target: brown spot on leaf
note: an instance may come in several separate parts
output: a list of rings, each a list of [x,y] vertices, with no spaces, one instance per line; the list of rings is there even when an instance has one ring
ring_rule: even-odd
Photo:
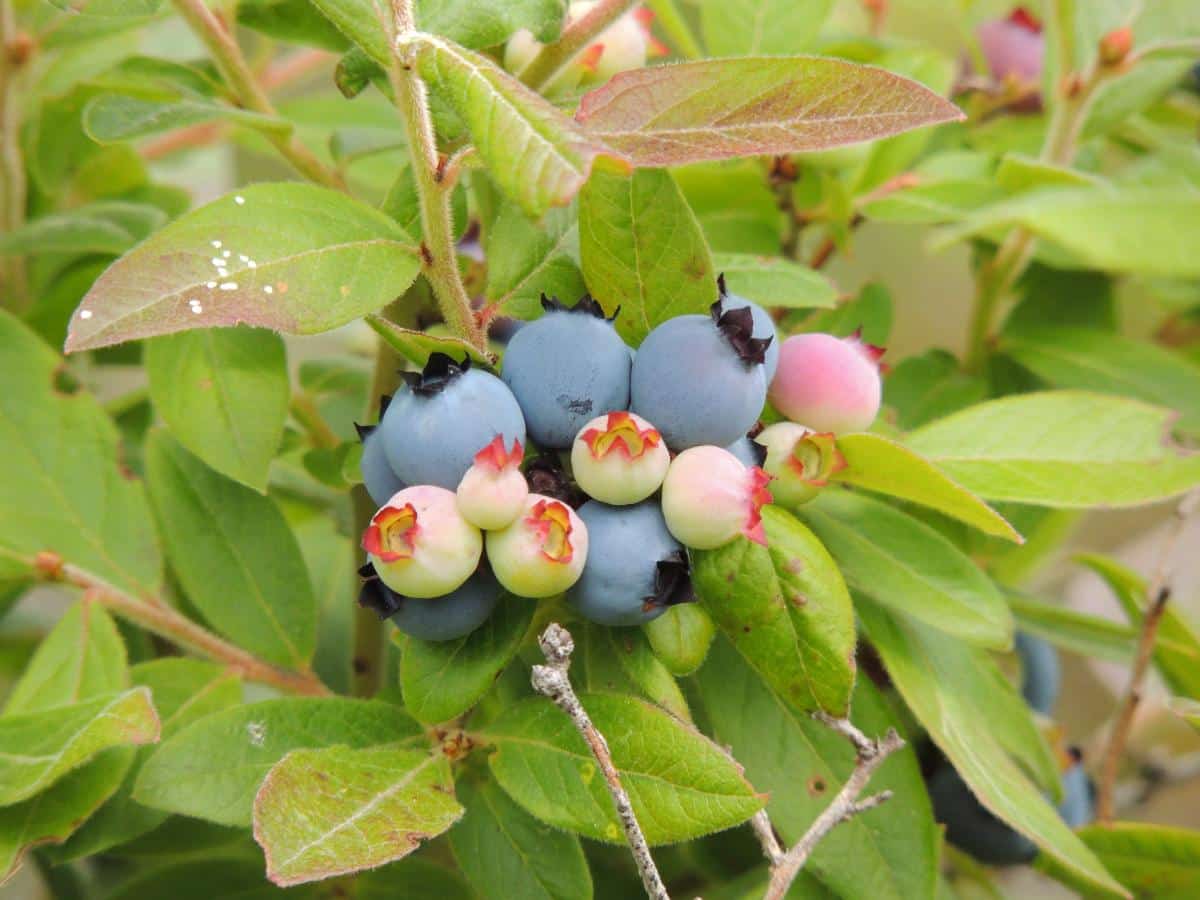
[[[826,790],[827,786],[823,778],[819,776],[814,775],[807,781],[807,790],[812,797],[817,797],[823,794]]]
[[[791,574],[798,574],[804,570],[805,564],[803,560],[798,557],[792,557],[784,564],[784,570]]]
[[[62,396],[71,396],[77,394],[80,389],[80,383],[65,365],[59,365],[52,372],[52,390]]]
[[[358,675],[363,675],[370,671],[370,664],[366,659],[360,656],[355,656],[352,662],[354,672]]]

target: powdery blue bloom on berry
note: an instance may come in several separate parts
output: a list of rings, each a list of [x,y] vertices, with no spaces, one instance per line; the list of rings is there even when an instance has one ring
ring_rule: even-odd
[[[659,616],[671,605],[692,599],[687,557],[682,545],[669,533],[658,502],[646,501],[635,505],[615,507],[593,500],[582,506],[577,513],[589,530],[589,555],[581,577],[567,594],[568,603],[588,620],[610,626],[631,626],[643,624]]]
[[[725,448],[729,452],[746,466],[763,466],[766,458],[766,449],[746,434]]]
[[[1074,829],[1091,823],[1095,818],[1095,787],[1081,763],[1078,752],[1073,751],[1074,760],[1068,769],[1062,774],[1063,802],[1058,806],[1059,813],[1068,826]]]
[[[378,577],[372,566],[368,565],[359,571],[366,579],[359,596],[360,605],[375,610],[381,618],[390,619],[400,631],[419,639],[431,641],[449,641],[464,637],[474,631],[489,618],[498,602],[502,589],[486,567],[482,567],[461,586],[452,592],[441,597],[422,599],[403,596],[388,588]]]
[[[431,484],[454,491],[474,461],[475,455],[500,435],[506,446],[526,440],[525,424],[519,405],[509,389],[499,378],[470,366],[469,358],[459,363],[440,353],[433,353],[422,374],[405,373],[406,382],[394,396],[380,425],[388,461],[398,477],[409,485]]]
[[[768,387],[763,364],[769,342],[753,338],[753,318],[748,308],[722,312],[719,301],[712,306],[710,316],[687,315],[668,320],[652,330],[639,348],[632,367],[631,409],[654,424],[666,439],[669,448],[676,451],[707,444],[724,447],[741,437],[759,420]]]
[[[1051,715],[1059,694],[1061,679],[1060,663],[1057,650],[1045,640],[1023,631],[1017,631],[1015,638],[1015,648],[1020,658],[1022,670],[1021,692],[1029,706],[1044,715]]]
[[[751,311],[753,326],[753,337],[762,340],[770,339],[764,354],[764,367],[766,380],[769,384],[777,369],[779,357],[779,341],[774,320],[766,309],[746,298],[727,292],[723,275],[718,278],[721,307],[723,311],[747,308]]]
[[[362,441],[362,453],[360,468],[364,485],[369,495],[377,506],[383,506],[392,495],[407,487],[391,468],[386,456],[383,437],[377,428],[360,426],[359,431]]]
[[[514,394],[524,414],[530,436],[539,447],[555,449],[568,449],[583,425],[600,414],[628,409],[631,365],[628,348],[594,300],[586,295],[571,310],[543,296],[544,315],[513,334],[506,351],[501,376]]]

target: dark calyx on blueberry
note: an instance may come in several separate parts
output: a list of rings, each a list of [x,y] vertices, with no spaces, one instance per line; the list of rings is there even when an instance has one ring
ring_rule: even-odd
[[[414,393],[423,396],[432,396],[441,392],[458,377],[467,372],[471,366],[471,358],[465,355],[460,363],[448,355],[440,352],[432,352],[424,368],[420,373],[404,371],[399,376],[406,382]]]
[[[372,563],[368,562],[358,569],[358,575],[364,580],[358,596],[358,604],[363,608],[372,610],[378,614],[381,620],[386,620],[400,609],[403,598],[385,585],[378,577]]]
[[[361,443],[365,443],[367,438],[378,429],[378,423],[382,421],[384,415],[392,398],[392,394],[382,394],[380,397],[378,418],[376,425],[363,425],[356,422],[353,423],[357,434]]]
[[[717,328],[733,348],[747,368],[765,363],[766,352],[774,337],[760,338],[753,337],[754,324],[752,311],[746,307],[724,311],[722,301],[726,294],[723,275],[717,278],[721,297],[710,306],[710,314]]]
[[[543,452],[527,463],[524,472],[531,493],[543,495],[560,501],[576,509],[589,499],[566,472],[558,455],[552,452]]]
[[[619,305],[612,316],[607,316],[599,302],[594,299],[590,294],[584,294],[574,305],[570,307],[563,303],[556,297],[549,297],[543,293],[540,298],[541,306],[545,312],[571,312],[585,314],[610,322],[614,321],[621,311]]]
[[[696,597],[690,576],[690,565],[685,551],[679,550],[658,561],[655,575],[654,594],[644,598],[643,607],[645,612],[696,601]]]

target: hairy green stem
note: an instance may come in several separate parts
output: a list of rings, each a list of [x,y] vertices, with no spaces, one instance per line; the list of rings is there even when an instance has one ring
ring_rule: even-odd
[[[670,42],[681,55],[688,59],[699,59],[704,56],[704,52],[686,19],[683,16],[674,0],[647,0],[645,5],[653,11],[657,21]]]
[[[20,76],[26,51],[21,47],[12,0],[0,0],[0,233],[9,233],[24,223],[27,194],[25,171],[20,144]],[[0,306],[20,310],[26,301],[26,291],[24,261],[20,256],[0,257]]]
[[[189,27],[207,47],[219,72],[236,97],[242,107],[269,116],[276,116],[277,112],[246,60],[235,38],[203,0],[173,0],[174,6]],[[308,180],[334,189],[345,190],[346,186],[342,176],[325,165],[291,133],[264,132],[264,136],[295,169]]]
[[[601,0],[582,17],[566,26],[557,40],[542,47],[539,52],[519,74],[520,81],[536,90],[543,89],[581,52],[602,32],[633,7],[638,0]]]
[[[404,121],[421,214],[422,240],[419,249],[423,273],[432,287],[445,323],[455,333],[482,351],[486,351],[486,334],[474,315],[458,266],[453,229],[451,201],[452,186],[444,177],[444,167],[438,150],[429,108],[426,85],[411,67],[405,53],[414,32],[412,6],[410,0],[393,0],[394,60],[388,73],[397,106]]]
[[[181,647],[192,650],[228,666],[247,679],[276,687],[286,692],[305,695],[326,695],[331,692],[315,674],[307,670],[290,670],[273,665],[230,643],[187,618],[157,597],[140,598],[110,584],[90,571],[70,563],[65,563],[51,555],[40,555],[33,565],[47,580],[68,582],[84,589],[87,597],[128,621],[164,638]]]

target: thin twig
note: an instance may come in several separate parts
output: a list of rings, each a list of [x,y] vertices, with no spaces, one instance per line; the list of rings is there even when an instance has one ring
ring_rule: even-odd
[[[805,834],[772,868],[770,881],[763,900],[782,900],[817,845],[838,824],[887,801],[893,793],[889,790],[858,800],[859,796],[874,773],[889,755],[903,747],[905,742],[894,729],[889,729],[882,739],[870,739],[847,719],[839,719],[818,711],[813,717],[845,738],[854,746],[856,753],[856,765],[846,782],[831,803],[816,819]]]
[[[264,89],[249,66],[234,36],[203,0],[173,0],[174,6],[189,27],[208,49],[218,70],[242,107],[269,116],[277,116],[277,112]],[[316,183],[345,191],[345,182],[340,174],[326,166],[291,133],[264,132],[264,135],[300,174]]]
[[[1104,825],[1112,824],[1115,814],[1114,793],[1118,769],[1131,731],[1137,708],[1141,700],[1144,680],[1153,657],[1159,626],[1166,611],[1170,595],[1171,561],[1191,513],[1200,501],[1200,490],[1186,496],[1177,507],[1162,543],[1155,571],[1147,591],[1148,604],[1143,617],[1136,653],[1128,682],[1120,703],[1113,727],[1101,758],[1097,788],[1097,820]]]
[[[772,868],[782,863],[786,854],[774,830],[773,826],[765,809],[756,813],[750,820],[751,826],[762,848],[764,854]]]
[[[99,576],[80,566],[65,562],[54,553],[43,552],[33,560],[33,567],[44,580],[66,582],[84,589],[89,598],[125,619],[184,648],[190,649],[226,665],[249,680],[271,685],[287,692],[306,695],[325,695],[331,692],[312,671],[290,670],[275,666],[226,641],[182,615],[159,597],[138,597],[109,583]]]
[[[486,352],[486,335],[476,322],[457,262],[451,206],[452,186],[443,182],[443,163],[438,151],[425,83],[412,68],[409,57],[414,31],[414,19],[411,0],[392,0],[392,20],[394,60],[388,72],[397,107],[404,121],[420,208],[422,231],[420,254],[423,273],[432,287],[447,327],[480,350]]]
[[[534,689],[551,700],[566,713],[589,747],[603,774],[648,897],[652,900],[670,900],[633,809],[629,797],[622,785],[604,737],[595,727],[571,686],[568,673],[574,646],[571,634],[561,625],[552,622],[541,634],[539,644],[548,664],[534,666],[531,679]]]
[[[519,74],[520,81],[536,90],[543,89],[581,52],[600,34],[635,5],[638,0],[601,0],[586,13],[565,27],[557,40],[544,46]]]
[[[0,0],[0,234],[10,233],[24,223],[27,197],[27,185],[20,140],[20,106],[22,73],[30,51],[25,47],[17,30],[14,7],[11,0]],[[24,259],[15,255],[0,259],[0,305],[21,311],[27,299]]]

